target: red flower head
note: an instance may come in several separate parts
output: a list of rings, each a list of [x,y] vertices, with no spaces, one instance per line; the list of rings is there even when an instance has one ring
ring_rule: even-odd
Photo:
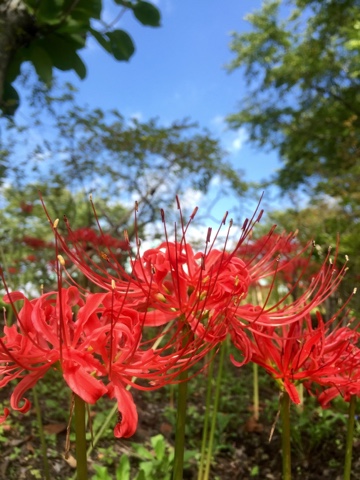
[[[26,244],[28,246],[34,249],[53,248],[55,247],[52,243],[44,241],[43,239],[36,237],[29,236],[25,236],[22,238],[22,242]]]
[[[358,333],[347,327],[339,327],[340,323],[334,326],[335,316],[325,324],[319,312],[316,319],[317,325],[313,326],[315,321],[308,315],[304,318],[290,324],[278,327],[253,325],[251,329],[252,355],[252,361],[264,368],[280,385],[280,389],[287,391],[293,403],[300,403],[299,396],[295,385],[303,381],[308,388],[313,383],[325,385],[333,384],[335,378],[342,378],[347,369],[345,359],[353,359],[353,349],[359,337]],[[341,380],[337,383],[341,386]]]
[[[331,255],[331,249],[329,248],[327,256],[317,272],[308,279],[306,268],[310,261],[312,248],[310,243],[294,257],[294,261],[299,265],[299,255],[308,249],[308,258],[303,261],[304,266],[295,282],[284,291],[284,286],[280,291],[282,295],[279,300],[279,291],[276,295],[277,299],[275,303],[271,298],[279,268],[287,268],[292,259],[282,262],[282,257],[277,244],[269,249],[260,259],[258,263],[247,262],[253,285],[257,285],[261,279],[261,299],[256,306],[252,304],[235,304],[232,310],[232,328],[239,328],[254,324],[268,326],[286,325],[302,319],[315,308],[320,305],[335,291],[342,280],[347,268],[347,260],[340,268],[336,267],[338,252],[338,244],[333,259]],[[291,240],[293,237],[291,233],[286,238]],[[306,275],[306,281],[303,283],[303,275]],[[282,244],[286,246],[287,242]]]
[[[68,241],[77,243],[82,245],[84,249],[89,248],[94,248],[96,249],[105,247],[114,249],[127,250],[128,248],[128,243],[124,240],[120,240],[108,234],[103,234],[102,232],[99,236],[92,228],[87,227],[83,227],[72,231],[70,236],[66,237]]]
[[[64,378],[72,390],[87,402],[93,403],[106,392],[106,386],[95,377],[104,374],[103,367],[90,351],[91,341],[94,336],[92,329],[88,327],[92,319],[84,314],[84,302],[75,286],[55,292],[51,292],[43,295],[37,299],[29,301],[21,292],[8,293],[4,298],[5,302],[10,303],[16,312],[14,302],[22,299],[24,304],[20,312],[16,314],[17,322],[10,327],[4,326],[4,335],[0,340],[0,356],[1,386],[5,385],[10,381],[16,379],[21,380],[14,389],[11,399],[11,407],[22,412],[27,412],[31,404],[25,399],[23,405],[19,405],[25,392],[37,383],[51,367],[58,367],[62,372]],[[80,309],[75,321],[73,317],[73,307]]]
[[[137,410],[127,386],[153,390],[176,380],[180,372],[195,364],[203,355],[200,347],[201,339],[196,340],[176,324],[165,332],[163,328],[151,338],[147,335],[145,340],[141,339],[147,312],[134,310],[128,301],[127,290],[120,292],[114,286],[111,292],[82,295],[77,287],[59,288],[59,292],[50,292],[30,301],[20,292],[7,293],[3,301],[10,303],[16,315],[16,323],[10,327],[5,326],[0,343],[0,364],[1,386],[5,386],[12,380],[19,380],[11,396],[11,408],[25,413],[30,407],[29,401],[23,398],[25,392],[39,381],[50,368],[58,369],[71,390],[88,403],[94,403],[105,394],[117,400],[119,408],[119,421],[113,432],[119,437],[129,437],[135,432],[137,425]],[[24,301],[23,306],[18,313],[14,304],[18,301]],[[9,414],[6,408],[2,421]]]

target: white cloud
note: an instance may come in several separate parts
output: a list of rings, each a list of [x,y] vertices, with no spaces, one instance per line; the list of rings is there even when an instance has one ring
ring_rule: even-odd
[[[247,134],[245,128],[240,128],[236,130],[230,130],[223,115],[217,115],[211,119],[211,123],[216,133],[220,138],[222,144],[225,149],[231,154],[235,154],[239,152],[242,148],[247,139]]]
[[[217,115],[211,119],[211,124],[218,128],[221,128],[222,132],[225,128],[225,117],[221,115]]]
[[[230,149],[228,146],[228,149],[231,153],[235,153],[241,150],[244,143],[246,142],[247,138],[247,134],[244,128],[239,128],[237,131],[233,132],[229,132],[229,134],[233,134],[231,136],[233,137],[230,143]]]
[[[184,210],[191,210],[193,209],[200,204],[204,196],[203,192],[200,191],[192,188],[188,188],[181,194],[180,198],[181,208]],[[174,210],[178,208],[175,201],[174,204]]]
[[[138,121],[142,121],[144,117],[143,113],[139,111],[138,112],[134,112],[129,115],[131,120],[134,119]]]

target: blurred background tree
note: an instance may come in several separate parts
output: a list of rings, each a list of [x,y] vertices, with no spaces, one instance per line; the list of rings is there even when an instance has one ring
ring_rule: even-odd
[[[294,208],[275,214],[278,223],[287,228],[291,224],[304,233],[316,237],[323,247],[332,240],[332,245],[337,231],[341,234],[342,252],[348,254],[352,260],[351,271],[344,289],[349,293],[355,285],[360,271],[360,232],[359,228],[360,214],[360,67],[360,4],[358,0],[301,0],[283,1],[277,0],[264,2],[262,9],[246,17],[252,27],[250,32],[233,34],[231,47],[234,57],[229,66],[230,71],[241,68],[247,82],[246,93],[241,101],[239,111],[228,116],[229,125],[234,128],[245,127],[249,133],[249,140],[259,147],[273,149],[278,152],[283,165],[265,185],[275,182],[284,194],[288,194],[294,201]]]

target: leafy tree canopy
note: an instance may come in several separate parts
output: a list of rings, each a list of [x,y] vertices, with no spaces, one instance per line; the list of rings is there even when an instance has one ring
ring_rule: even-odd
[[[113,27],[117,19],[110,26],[101,21],[103,6],[101,0],[3,0],[0,5],[0,108],[7,114],[13,114],[19,103],[19,96],[13,85],[14,81],[20,73],[21,65],[26,61],[31,62],[40,80],[50,87],[52,81],[54,68],[61,70],[74,70],[82,80],[86,75],[86,68],[78,52],[85,47],[89,35],[93,36],[103,49],[113,56],[116,60],[127,61],[135,51],[133,40],[127,32]],[[160,12],[153,4],[142,0],[114,0],[115,4],[120,5],[118,19],[126,10],[130,10],[141,24],[153,27],[160,27]]]
[[[249,33],[233,34],[231,49],[235,56],[229,67],[232,70],[242,67],[248,86],[246,98],[242,100],[240,111],[229,116],[230,125],[236,128],[243,126],[248,127],[250,140],[260,147],[267,146],[277,150],[285,166],[278,172],[276,181],[285,192],[305,184],[307,191],[324,193],[335,197],[350,209],[358,208],[360,202],[359,189],[360,169],[360,0],[294,0],[288,1],[272,0],[264,3],[262,9],[246,17],[253,28]]]

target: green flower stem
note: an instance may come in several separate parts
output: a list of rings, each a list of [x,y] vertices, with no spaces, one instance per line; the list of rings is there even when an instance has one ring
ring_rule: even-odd
[[[282,480],[291,480],[291,448],[290,425],[290,398],[288,393],[285,390],[281,395],[280,403],[280,407],[282,422],[282,451],[283,473]]]
[[[258,364],[254,363],[253,364],[253,415],[255,419],[255,420],[259,420],[259,389],[258,368]]]
[[[109,426],[116,413],[118,412],[118,407],[117,403],[115,403],[105,420],[106,421],[101,424],[101,426],[94,437],[93,441],[89,446],[86,453],[88,458],[91,454],[94,449],[101,438],[104,432]],[[77,475],[76,474],[70,479],[72,480],[76,480]]]
[[[344,480],[350,480],[351,472],[352,454],[353,442],[354,428],[354,424],[356,404],[356,395],[352,395],[350,399],[349,406],[347,429],[346,448],[345,455],[344,476]]]
[[[209,362],[207,377],[207,384],[206,403],[204,419],[202,440],[201,449],[199,470],[197,480],[203,480],[204,469],[205,465],[205,459],[206,447],[208,439],[208,433],[209,421],[211,406],[212,392],[213,374],[214,360],[214,356],[212,356]],[[214,355],[213,351],[211,355]]]
[[[41,445],[45,479],[50,480],[50,472],[48,460],[47,455],[47,447],[45,437],[42,420],[41,410],[37,393],[36,386],[34,386],[32,390],[33,392],[33,396],[37,419],[39,434]]]
[[[86,413],[85,402],[78,396],[74,393],[75,401],[75,422],[76,444],[77,477],[77,480],[88,480],[87,464],[86,441]]]
[[[182,382],[178,384],[178,399],[176,424],[175,445],[174,459],[173,476],[173,480],[183,480],[183,467],[185,444],[185,424],[186,418],[187,396],[187,386],[188,372],[184,371],[179,375],[179,379]]]
[[[214,406],[212,414],[212,418],[210,434],[208,447],[207,454],[207,458],[204,477],[203,476],[204,480],[209,480],[211,462],[213,447],[216,425],[217,415],[219,404],[220,395],[221,387],[222,374],[224,362],[224,358],[226,349],[226,343],[227,342],[223,341],[220,348],[220,355],[217,375],[215,393]]]

